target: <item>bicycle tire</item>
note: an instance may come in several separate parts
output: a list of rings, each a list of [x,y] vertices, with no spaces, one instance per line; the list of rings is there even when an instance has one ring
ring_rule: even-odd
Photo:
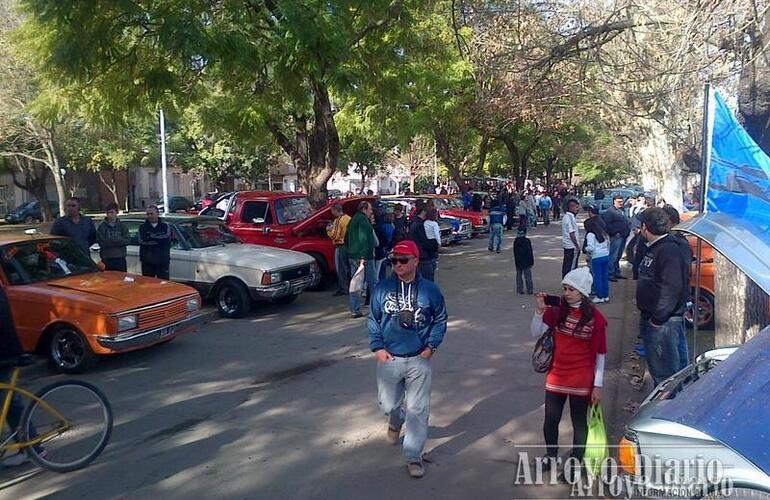
[[[43,454],[34,446],[27,447],[26,451],[30,459],[42,468],[61,473],[74,471],[85,467],[98,457],[108,443],[111,435],[113,423],[113,415],[111,406],[106,396],[95,386],[86,382],[70,380],[56,382],[44,387],[35,393],[35,396],[41,400],[45,401],[47,396],[64,387],[78,387],[92,393],[100,406],[104,417],[104,424],[98,440],[94,446],[79,458],[64,463],[55,461],[52,457]],[[30,441],[30,433],[33,427],[32,417],[39,408],[48,415],[51,414],[40,405],[38,400],[32,400],[25,409],[21,419],[21,440]],[[59,434],[41,443],[42,447],[53,442],[63,434]],[[73,421],[74,429],[78,425],[77,421]],[[49,403],[55,409],[56,405]]]

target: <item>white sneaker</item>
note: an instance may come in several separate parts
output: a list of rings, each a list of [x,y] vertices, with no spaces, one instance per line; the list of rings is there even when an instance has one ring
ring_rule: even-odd
[[[599,304],[604,302],[604,299],[603,299],[596,297],[592,299],[592,302],[595,304]]]
[[[2,460],[2,465],[8,467],[14,467],[22,465],[29,462],[29,458],[25,452],[17,452],[17,453],[6,458]]]

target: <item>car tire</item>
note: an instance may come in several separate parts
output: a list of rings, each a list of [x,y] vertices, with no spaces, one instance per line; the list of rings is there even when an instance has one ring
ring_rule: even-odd
[[[243,318],[249,311],[252,303],[251,298],[245,285],[240,281],[233,279],[229,279],[222,282],[217,288],[215,294],[215,302],[221,316],[227,318]]]
[[[715,299],[713,294],[707,290],[701,289],[699,300],[701,309],[705,318],[699,323],[698,328],[704,330],[713,330],[715,326]],[[685,314],[684,317],[686,324],[689,328],[693,328],[693,312],[691,307]],[[691,292],[693,300],[694,300],[695,291],[694,288]]]
[[[288,305],[292,303],[296,300],[299,295],[300,294],[292,294],[276,299],[272,300],[273,303],[280,305]]]
[[[48,358],[53,368],[59,372],[68,373],[81,373],[94,365],[97,359],[85,337],[73,327],[67,326],[63,326],[56,329],[51,336],[47,346],[48,354]]]
[[[764,491],[746,488],[735,487],[727,491],[723,492],[718,490],[710,493],[703,498],[708,499],[734,498],[739,499],[762,499],[766,500],[770,499],[770,493]]]
[[[307,288],[306,290],[311,291],[319,291],[323,290],[326,286],[330,278],[330,269],[328,264],[326,260],[322,255],[315,253],[309,253],[307,254],[314,258],[318,267],[320,275],[321,275],[319,281],[316,285]]]

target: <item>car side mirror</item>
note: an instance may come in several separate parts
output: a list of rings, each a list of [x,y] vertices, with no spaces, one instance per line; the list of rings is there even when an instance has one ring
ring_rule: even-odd
[[[266,226],[264,226],[262,230],[264,234],[269,234],[270,232],[270,227]]]
[[[253,218],[252,221],[255,224],[263,224],[265,223],[265,219],[263,218]]]

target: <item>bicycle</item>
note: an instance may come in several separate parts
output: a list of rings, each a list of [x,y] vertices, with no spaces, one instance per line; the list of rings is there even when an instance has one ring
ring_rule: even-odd
[[[104,449],[110,438],[113,422],[112,409],[106,396],[96,387],[88,383],[75,380],[58,381],[42,388],[35,393],[18,386],[18,379],[21,367],[33,363],[32,356],[26,355],[4,366],[14,368],[9,383],[0,382],[0,392],[6,392],[0,416],[0,436],[4,435],[13,395],[17,393],[29,401],[21,415],[18,429],[9,429],[9,434],[0,440],[0,460],[7,454],[24,451],[30,459],[42,468],[61,473],[81,469],[93,461]]]

